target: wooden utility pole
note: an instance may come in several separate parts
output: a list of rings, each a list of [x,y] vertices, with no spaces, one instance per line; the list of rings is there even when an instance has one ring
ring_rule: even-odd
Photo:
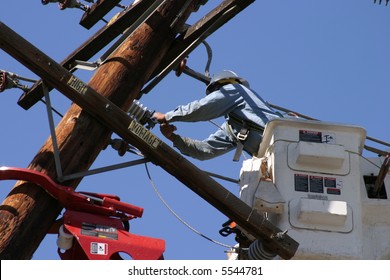
[[[95,73],[88,84],[92,88],[121,108],[126,111],[131,103],[138,94],[157,66],[177,34],[177,30],[182,26],[191,13],[203,1],[193,0],[189,6],[182,10],[184,5],[182,0],[167,0],[158,10],[127,39]],[[62,208],[57,202],[38,186],[28,182],[18,181],[1,206],[0,211],[0,259],[30,259],[49,230]],[[56,133],[64,175],[88,170],[100,152],[108,143],[112,131],[92,117],[75,103],[70,108],[56,128]],[[39,171],[53,178],[57,178],[51,138],[49,138],[40,149],[30,164],[28,168]],[[68,186],[76,188],[80,180],[63,182]]]

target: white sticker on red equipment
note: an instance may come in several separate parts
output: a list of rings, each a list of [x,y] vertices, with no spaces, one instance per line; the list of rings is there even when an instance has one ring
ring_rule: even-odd
[[[90,253],[92,254],[103,255],[107,255],[108,253],[108,244],[106,243],[91,242]]]

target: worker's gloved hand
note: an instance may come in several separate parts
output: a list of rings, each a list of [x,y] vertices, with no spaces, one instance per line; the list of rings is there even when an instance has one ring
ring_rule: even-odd
[[[177,130],[176,126],[167,124],[168,123],[164,123],[160,125],[160,130],[163,135],[168,139],[172,141],[173,141],[176,135],[176,134],[173,132]]]
[[[153,118],[157,120],[158,123],[162,124],[167,122],[165,118],[165,114],[159,112],[155,112],[153,115]]]

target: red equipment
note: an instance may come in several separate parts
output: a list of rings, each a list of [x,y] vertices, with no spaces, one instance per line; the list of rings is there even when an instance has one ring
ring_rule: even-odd
[[[97,260],[122,259],[120,252],[129,255],[132,259],[139,260],[152,260],[163,259],[163,253],[165,250],[165,241],[160,239],[135,235],[128,232],[128,221],[132,219],[141,217],[144,209],[127,203],[121,202],[119,197],[113,195],[84,192],[75,192],[72,188],[63,186],[56,183],[47,175],[37,171],[27,169],[8,167],[0,167],[0,180],[22,180],[31,182],[40,186],[63,205],[66,210],[62,218],[63,224],[59,229],[59,237],[57,243],[59,246],[58,252],[61,259],[92,259]]]

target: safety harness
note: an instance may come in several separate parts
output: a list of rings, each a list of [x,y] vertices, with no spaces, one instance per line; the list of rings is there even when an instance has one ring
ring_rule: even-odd
[[[232,113],[228,114],[229,119],[237,123],[241,126],[240,132],[236,136],[229,122],[227,126],[229,133],[234,137],[237,147],[232,161],[239,161],[241,155],[244,148],[245,142],[251,130],[259,131],[263,134],[264,128],[250,121],[245,121],[240,118]],[[226,78],[228,79],[223,79],[215,82],[209,86],[208,85],[207,92],[209,93],[219,89],[224,86],[228,84],[242,84],[239,80],[235,78]]]
[[[263,133],[264,129],[263,127],[249,121],[245,121],[241,119],[234,114],[229,112],[228,117],[229,117],[228,126],[227,126],[231,135],[235,136],[236,143],[237,147],[233,158],[233,161],[239,161],[241,155],[244,148],[244,145],[247,138],[251,130],[258,131],[262,133]],[[233,131],[233,130],[229,121],[233,121],[239,124],[240,124],[241,128],[238,134],[236,136]]]

